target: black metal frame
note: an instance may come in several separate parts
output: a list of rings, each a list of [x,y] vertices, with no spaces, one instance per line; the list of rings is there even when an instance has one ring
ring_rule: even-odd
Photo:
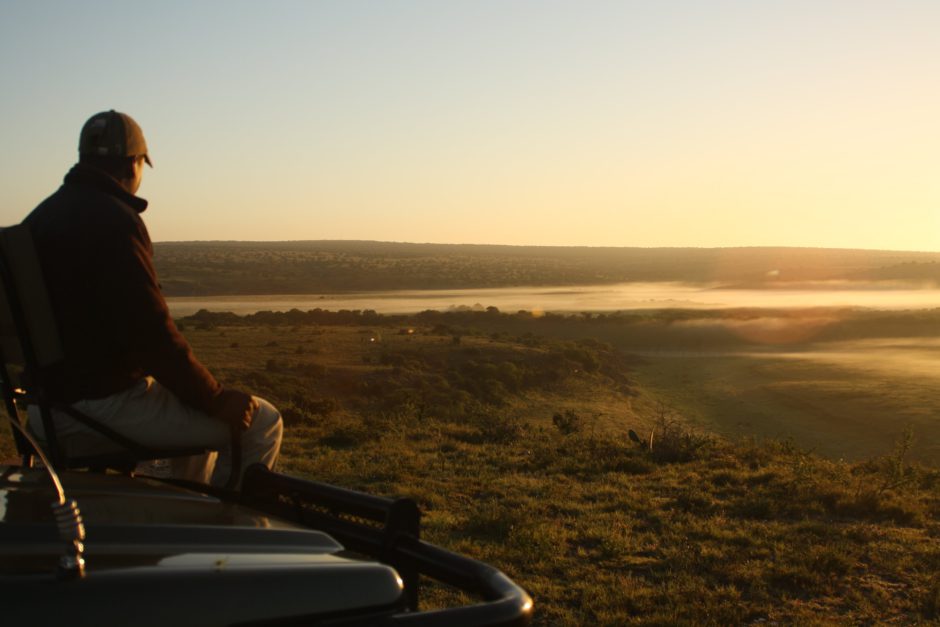
[[[404,582],[405,606],[401,612],[383,618],[369,617],[368,624],[432,625],[453,627],[526,625],[532,619],[532,600],[526,592],[500,571],[479,561],[451,552],[420,540],[420,512],[412,499],[388,499],[317,482],[298,479],[270,471],[264,465],[256,464],[245,470],[239,501],[246,506],[328,533],[349,549],[377,559],[396,568]],[[419,612],[419,575],[426,576],[481,598],[483,602],[475,605]]]

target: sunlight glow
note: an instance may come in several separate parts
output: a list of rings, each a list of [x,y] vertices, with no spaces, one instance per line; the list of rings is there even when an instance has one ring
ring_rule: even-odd
[[[140,193],[152,203],[146,220],[155,240],[363,239],[389,241],[617,246],[796,246],[940,251],[940,178],[935,175],[940,139],[940,41],[933,27],[940,22],[940,3],[906,3],[904,11],[881,3],[799,2],[782,5],[743,2],[593,3],[590,11],[576,2],[392,3],[365,7],[354,3],[238,3],[227,9],[175,0],[114,10],[106,3],[9,3],[0,4],[0,81],[13,87],[0,104],[6,149],[0,152],[0,220],[15,223],[56,186],[74,157],[78,128],[89,114],[107,108],[126,110],[141,122],[158,167],[147,173]],[[113,50],[138,49],[145,40],[145,53],[131,61]],[[87,39],[88,31],[116,33],[112,38]],[[83,79],[90,63],[96,67],[94,86]]]

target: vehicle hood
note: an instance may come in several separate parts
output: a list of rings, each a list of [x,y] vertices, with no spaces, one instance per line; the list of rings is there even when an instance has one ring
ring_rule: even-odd
[[[394,568],[352,556],[330,535],[283,521],[240,505],[151,479],[89,473],[62,473],[61,477],[67,496],[78,502],[86,532],[85,549],[86,577],[73,581],[56,580],[56,567],[64,549],[50,506],[56,497],[48,476],[40,469],[0,466],[0,602],[17,618],[44,624],[60,619],[71,624],[152,624],[197,625],[255,623],[270,620],[298,620],[360,612],[381,611],[401,605],[402,582]]]

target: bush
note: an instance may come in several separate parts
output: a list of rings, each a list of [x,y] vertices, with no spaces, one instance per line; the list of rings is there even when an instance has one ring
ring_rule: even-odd
[[[714,439],[705,434],[700,434],[687,427],[666,408],[661,405],[651,444],[650,454],[655,461],[662,463],[686,462],[698,459],[714,444]]]
[[[555,413],[552,419],[553,425],[564,435],[569,435],[581,432],[584,428],[584,422],[583,418],[570,409],[560,413]]]
[[[600,363],[595,354],[583,348],[576,348],[572,347],[564,350],[564,356],[571,361],[579,364],[587,372],[593,373],[598,371],[600,367]]]
[[[336,449],[345,449],[356,448],[366,442],[376,439],[377,435],[371,432],[360,422],[354,422],[350,422],[335,426],[330,433],[320,438],[319,443],[325,446]]]
[[[521,438],[524,434],[524,428],[518,421],[502,413],[488,411],[484,411],[471,416],[471,420],[478,429],[478,443],[484,443],[505,444],[513,442]]]
[[[320,399],[321,400],[310,401],[307,406],[308,411],[316,415],[327,416],[333,413],[338,407],[336,401],[330,398]]]
[[[285,427],[290,427],[302,424],[305,422],[307,417],[295,407],[288,405],[288,406],[280,408],[282,419]]]

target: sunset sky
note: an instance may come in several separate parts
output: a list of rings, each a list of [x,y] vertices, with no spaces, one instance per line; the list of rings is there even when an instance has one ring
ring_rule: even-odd
[[[426,242],[627,246],[815,246],[940,251],[940,1],[552,1],[283,1],[39,2],[0,0],[0,223],[15,223],[58,186],[77,156],[78,131],[88,115],[112,108],[129,113],[143,126],[155,168],[147,171],[140,195],[151,201],[145,216],[153,240],[218,240],[359,239]]]

